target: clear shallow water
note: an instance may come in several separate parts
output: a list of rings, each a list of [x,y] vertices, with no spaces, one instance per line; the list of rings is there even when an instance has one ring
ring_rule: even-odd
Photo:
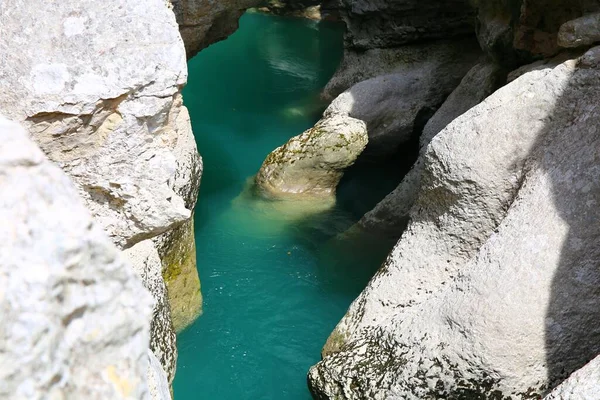
[[[189,108],[199,150],[204,157],[204,172],[196,214],[197,259],[204,300],[204,314],[178,337],[179,358],[174,390],[176,400],[311,399],[305,384],[308,367],[319,360],[321,348],[329,334],[385,256],[390,244],[349,241],[334,238],[358,219],[356,211],[338,206],[331,209],[323,204],[269,202],[254,196],[247,184],[270,151],[314,124],[325,106],[319,100],[319,93],[337,67],[342,54],[342,28],[338,25],[256,14],[245,14],[240,23],[240,29],[226,41],[213,45],[189,62],[189,82],[184,92],[185,103]],[[354,199],[340,199],[339,204],[356,204]],[[356,196],[356,190],[341,191]]]

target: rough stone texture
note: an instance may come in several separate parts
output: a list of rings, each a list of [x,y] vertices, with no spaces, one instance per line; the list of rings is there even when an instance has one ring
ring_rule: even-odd
[[[173,141],[181,135],[176,122],[182,109],[179,92],[187,77],[185,53],[175,19],[164,0],[124,1],[31,2],[10,0],[0,3],[0,37],[11,38],[0,43],[0,110],[11,118],[26,124],[33,138],[47,155],[73,178],[92,213],[119,246],[126,247],[175,227],[190,217],[191,211],[185,207],[183,199],[172,190],[169,184],[173,179],[177,167]]]
[[[330,114],[326,111],[325,115],[317,124],[300,135],[292,138],[284,145],[276,149],[268,155],[255,179],[258,186],[270,196],[277,197],[282,197],[303,195],[321,197],[330,197],[335,195],[335,190],[343,174],[344,169],[352,165],[367,145],[368,139],[365,122],[346,116]]]
[[[202,313],[202,301],[201,288],[196,263],[196,253],[194,235],[194,222],[192,218],[179,227],[154,239],[161,258],[163,269],[163,276],[167,286],[172,319],[175,330],[179,332],[191,324]]]
[[[600,397],[600,356],[596,358],[574,373],[565,381],[552,391],[544,400],[591,400]]]
[[[571,48],[583,46],[588,46],[600,41],[600,13],[594,13],[565,23],[561,26],[558,35],[558,45],[564,47]]]
[[[260,7],[258,10],[262,12],[275,14],[278,15],[289,16],[319,20],[322,18],[321,9],[321,0],[268,0],[264,7]]]
[[[201,314],[202,306],[202,299],[198,274],[196,266],[196,258],[193,216],[180,226],[154,238],[162,263],[162,274],[167,285],[172,320],[176,331],[181,331],[190,324]],[[173,180],[169,183],[173,190],[184,200],[184,204],[187,209],[194,209],[197,199],[201,176],[203,167],[202,160],[198,153],[195,140],[191,128],[189,114],[186,108],[182,107],[176,119],[176,123],[178,136],[169,142],[174,144],[172,151],[177,161],[177,167]]]
[[[477,61],[481,54],[475,41],[448,42],[445,48],[433,46],[437,51],[424,57],[423,48],[414,47],[415,53],[411,55],[411,51],[406,49],[392,50],[393,56],[386,51],[372,51],[372,55],[364,59],[359,58],[345,71],[364,70],[363,66],[371,59],[377,60],[368,70],[369,74],[382,72],[391,57],[394,65],[391,71],[356,84],[336,98],[326,111],[324,115],[334,115],[349,116],[363,121],[367,124],[369,144],[363,156],[379,158],[396,154],[400,147],[417,140],[426,122],[442,104],[446,98],[456,87],[464,76]],[[404,62],[414,55],[413,62]]]
[[[148,350],[148,360],[147,379],[150,396],[150,400],[171,400],[170,386],[167,380],[167,377],[159,361],[153,353],[152,351]]]
[[[177,357],[176,336],[172,321],[166,286],[162,276],[162,264],[154,244],[150,239],[137,244],[123,252],[124,256],[141,279],[144,286],[152,295],[154,299],[153,315],[151,325],[150,349],[159,360],[170,384],[173,380],[175,375]]]
[[[456,118],[485,99],[505,82],[507,72],[493,62],[483,61],[471,69],[441,107],[427,123],[420,138],[420,148],[419,157],[413,167],[403,179],[397,188],[387,196],[372,210],[363,216],[358,223],[358,227],[364,230],[383,233],[389,237],[399,238],[408,221],[408,214],[416,199],[422,174],[427,146],[435,136],[439,132]]]
[[[537,398],[600,353],[599,309],[600,287],[599,209],[600,107],[600,48],[594,48],[579,60],[571,60],[556,66],[526,73],[456,119],[434,138],[427,150],[421,188],[406,231],[378,273],[354,303],[329,339],[329,353],[309,373],[310,388],[318,399],[449,398]]]
[[[358,52],[350,49],[345,49],[344,57],[336,72],[323,90],[322,97],[330,101],[357,83],[381,75],[406,73],[417,70],[428,64],[432,69],[440,69],[445,65],[453,65],[475,60],[481,51],[476,41],[472,37],[463,39],[447,40],[406,45],[397,48],[385,49],[373,49]],[[461,61],[465,56],[468,61]]]
[[[82,203],[74,186],[61,170],[50,163],[21,127],[0,118],[0,270],[0,399],[143,399],[148,395],[145,380],[151,309],[151,297],[100,227],[96,225]]]
[[[225,39],[237,29],[239,19],[246,9],[260,5],[264,1],[260,0],[171,0],[173,7],[184,43],[188,58],[191,58],[204,48],[215,42]]]
[[[528,62],[535,58],[553,56],[559,51],[557,36],[560,26],[566,22],[588,13],[600,10],[600,3],[596,0],[472,0],[478,11],[477,33],[481,46],[499,63],[512,67]]]
[[[472,22],[474,13],[467,0],[447,0],[442,2],[435,0],[324,0],[321,11],[340,16],[347,24],[346,47],[361,50],[392,47],[429,39],[445,39],[453,36],[470,35],[473,31]]]

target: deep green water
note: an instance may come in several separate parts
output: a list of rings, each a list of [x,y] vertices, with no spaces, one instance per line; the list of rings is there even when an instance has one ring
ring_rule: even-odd
[[[319,100],[319,92],[336,69],[342,54],[342,28],[338,25],[257,14],[246,14],[241,21],[239,30],[227,40],[211,46],[189,62],[189,83],[183,94],[190,112],[199,150],[204,157],[204,172],[196,214],[197,260],[204,298],[204,313],[193,325],[178,336],[179,359],[174,388],[176,400],[307,399],[306,374],[309,367],[319,360],[321,348],[329,334],[385,256],[388,244],[376,250],[370,243],[334,239],[355,221],[359,213],[347,205],[361,203],[357,183],[347,178],[347,190],[339,191],[352,196],[337,202],[345,205],[326,210],[319,204],[269,202],[256,197],[247,188],[248,179],[255,174],[269,152],[315,123],[324,107]]]

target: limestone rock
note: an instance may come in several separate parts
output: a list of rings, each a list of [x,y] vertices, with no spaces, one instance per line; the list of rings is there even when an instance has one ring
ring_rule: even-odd
[[[314,127],[297,136],[292,138],[284,145],[274,150],[265,160],[255,179],[257,185],[269,195],[275,197],[282,197],[303,195],[321,197],[333,197],[336,187],[343,174],[343,170],[353,164],[367,144],[368,138],[364,122],[347,116],[330,115],[326,114]]]
[[[91,0],[72,2],[22,2],[11,0],[0,3],[0,37],[11,39],[0,41],[0,111],[27,126],[33,138],[47,155],[73,178],[92,213],[119,246],[126,247],[175,227],[190,217],[191,211],[185,207],[183,199],[173,191],[169,184],[174,179],[177,164],[173,141],[180,127],[176,122],[182,109],[179,92],[187,77],[185,53],[175,18],[163,0],[137,1],[133,0],[96,2]]]
[[[367,63],[375,66],[368,68],[369,74],[380,72],[393,64],[392,71],[358,83],[337,97],[323,115],[334,115],[349,116],[363,121],[367,124],[369,144],[363,157],[374,157],[379,158],[394,155],[402,146],[416,141],[427,121],[456,87],[464,76],[477,61],[481,53],[472,40],[447,43],[447,47],[443,49],[436,45],[432,47],[439,51],[425,56],[421,47],[386,51],[371,51],[371,55],[360,56],[348,71],[365,70],[361,67]],[[414,56],[413,62],[403,62],[402,60]],[[376,63],[369,63],[369,59],[376,59]]]
[[[443,40],[423,43],[409,44],[395,48],[377,49],[371,49],[364,51],[357,51],[350,49],[345,49],[343,60],[334,75],[323,90],[322,97],[330,101],[357,83],[378,76],[390,74],[401,74],[420,69],[425,65],[432,69],[439,69],[446,68],[450,70],[454,64],[470,63],[471,67],[481,52],[478,44],[472,37],[450,40]]]
[[[192,217],[179,227],[153,239],[157,247],[162,263],[162,272],[167,288],[172,319],[174,328],[178,332],[190,325],[202,312],[202,299],[201,288],[196,263],[196,253],[194,233],[194,221]]]
[[[51,164],[22,128],[2,118],[0,122],[0,251],[0,355],[0,397],[4,399],[139,399],[146,398],[146,358],[151,310],[151,297],[100,227],[94,222],[82,203],[74,186],[59,168]]]
[[[526,73],[456,119],[433,139],[427,150],[419,197],[410,214],[411,222],[384,265],[353,304],[330,338],[329,354],[309,372],[309,385],[317,399],[408,398],[538,398],[599,353],[600,248],[598,244],[600,209],[599,155],[600,98],[600,48],[594,48],[580,59]]]
[[[171,0],[180,30],[185,46],[188,58],[191,58],[204,48],[215,42],[225,39],[237,29],[239,19],[246,9],[257,6],[263,2],[259,0]]]
[[[150,342],[150,350],[158,359],[167,377],[168,382],[172,384],[175,374],[177,357],[176,336],[172,321],[166,286],[162,276],[162,264],[155,246],[151,240],[145,240],[122,252],[140,278],[144,286],[152,295],[154,299],[154,305],[152,315]]]
[[[167,377],[159,361],[151,350],[148,350],[148,364],[147,375],[148,387],[150,395],[150,400],[172,400],[169,384],[167,380]]]
[[[516,1],[494,0],[474,0],[473,2],[478,11],[477,35],[483,49],[499,63],[509,67],[515,67],[536,58],[554,56],[559,50],[557,39],[557,35],[562,24],[586,14],[600,10],[600,4],[595,0],[582,0],[574,2],[570,0],[556,0],[552,1],[540,0]]]
[[[345,22],[347,26],[346,42],[348,47],[360,50],[394,47],[413,42],[435,39],[440,39],[471,34],[473,30],[472,21],[474,13],[469,4],[469,0],[447,0],[443,2],[432,0],[406,0],[400,1],[374,0],[324,0],[322,6],[322,11],[335,15],[339,15]]]
[[[600,41],[600,13],[594,13],[565,23],[561,26],[558,35],[558,44],[559,46],[568,48],[573,47],[588,46]]]
[[[357,225],[362,229],[373,232],[380,232],[392,237],[399,238],[408,221],[408,214],[416,199],[420,183],[427,146],[434,137],[440,131],[453,120],[482,101],[504,83],[506,79],[506,72],[493,62],[485,61],[478,64],[469,71],[458,86],[434,115],[427,123],[420,138],[420,155],[415,164],[396,189],[387,196],[372,210],[363,216]]]
[[[590,400],[599,397],[600,393],[600,357],[597,357],[583,367],[575,372],[565,381],[553,390],[544,400]]]

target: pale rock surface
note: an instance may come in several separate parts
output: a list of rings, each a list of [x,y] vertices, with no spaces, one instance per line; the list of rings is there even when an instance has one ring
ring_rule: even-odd
[[[600,48],[594,48],[580,59],[526,73],[456,119],[433,139],[427,150],[418,199],[411,211],[411,222],[386,262],[353,304],[330,338],[323,360],[309,371],[309,384],[316,399],[514,398],[518,399],[539,398],[600,352],[599,302],[600,296],[599,203],[600,115]]]
[[[558,45],[562,47],[571,48],[584,46],[588,46],[600,41],[600,13],[593,13],[565,23],[561,26],[558,35]]]
[[[204,48],[215,42],[225,39],[237,29],[239,19],[246,9],[260,5],[264,1],[260,0],[170,0],[174,10],[187,53],[188,58],[191,58]]]
[[[148,350],[148,361],[147,378],[150,400],[171,400],[172,398],[170,390],[170,386],[165,373],[159,361],[151,350]]]
[[[346,59],[346,71],[365,70],[365,65],[370,64],[368,75],[378,74],[393,65],[390,71],[358,83],[337,97],[325,111],[325,115],[349,116],[363,121],[367,124],[369,144],[363,157],[372,158],[380,158],[394,155],[403,146],[417,140],[426,122],[442,104],[446,98],[456,87],[464,76],[476,63],[481,54],[474,41],[448,42],[446,48],[431,46],[437,51],[426,56],[419,47],[411,48],[415,53],[405,49],[383,51],[373,50],[371,54],[358,57],[353,64]],[[416,57],[410,62],[403,62],[413,56]],[[373,58],[378,61],[370,63]],[[390,51],[396,54],[391,56]]]
[[[600,357],[597,357],[583,367],[575,372],[566,380],[553,390],[544,400],[593,400],[600,397]]]
[[[123,254],[140,278],[145,288],[152,294],[154,301],[152,320],[150,327],[151,334],[150,339],[150,350],[158,359],[166,374],[168,382],[172,384],[175,374],[177,357],[176,336],[171,317],[171,312],[165,282],[162,277],[162,266],[160,257],[152,240],[145,240],[124,251]]]
[[[147,397],[146,370],[152,299],[135,274],[83,205],[73,184],[61,170],[50,163],[21,127],[0,117],[0,265],[0,398],[7,399],[142,399]]]
[[[182,136],[177,121],[182,109],[179,92],[187,78],[185,53],[174,15],[164,0],[126,1],[28,2],[9,0],[0,3],[0,37],[12,39],[0,41],[0,111],[27,126],[32,137],[47,155],[73,178],[93,215],[120,247],[127,247],[173,228],[189,218],[191,213],[180,196],[173,191],[171,182],[175,179],[177,164],[173,141]]]
[[[276,149],[268,155],[255,179],[258,186],[268,195],[274,197],[283,197],[303,195],[321,197],[332,197],[345,169],[354,163],[367,144],[368,140],[365,122],[346,116],[326,115],[317,124],[300,135],[292,138],[284,145]]]
[[[403,179],[397,188],[382,200],[375,208],[364,215],[356,226],[362,229],[374,232],[380,232],[395,238],[399,238],[408,221],[408,214],[416,199],[419,187],[424,163],[425,153],[428,145],[435,135],[456,118],[474,106],[478,104],[503,84],[506,79],[506,72],[493,62],[483,61],[472,68],[466,75],[458,86],[434,115],[427,123],[419,140],[420,144],[419,157],[413,167]]]

